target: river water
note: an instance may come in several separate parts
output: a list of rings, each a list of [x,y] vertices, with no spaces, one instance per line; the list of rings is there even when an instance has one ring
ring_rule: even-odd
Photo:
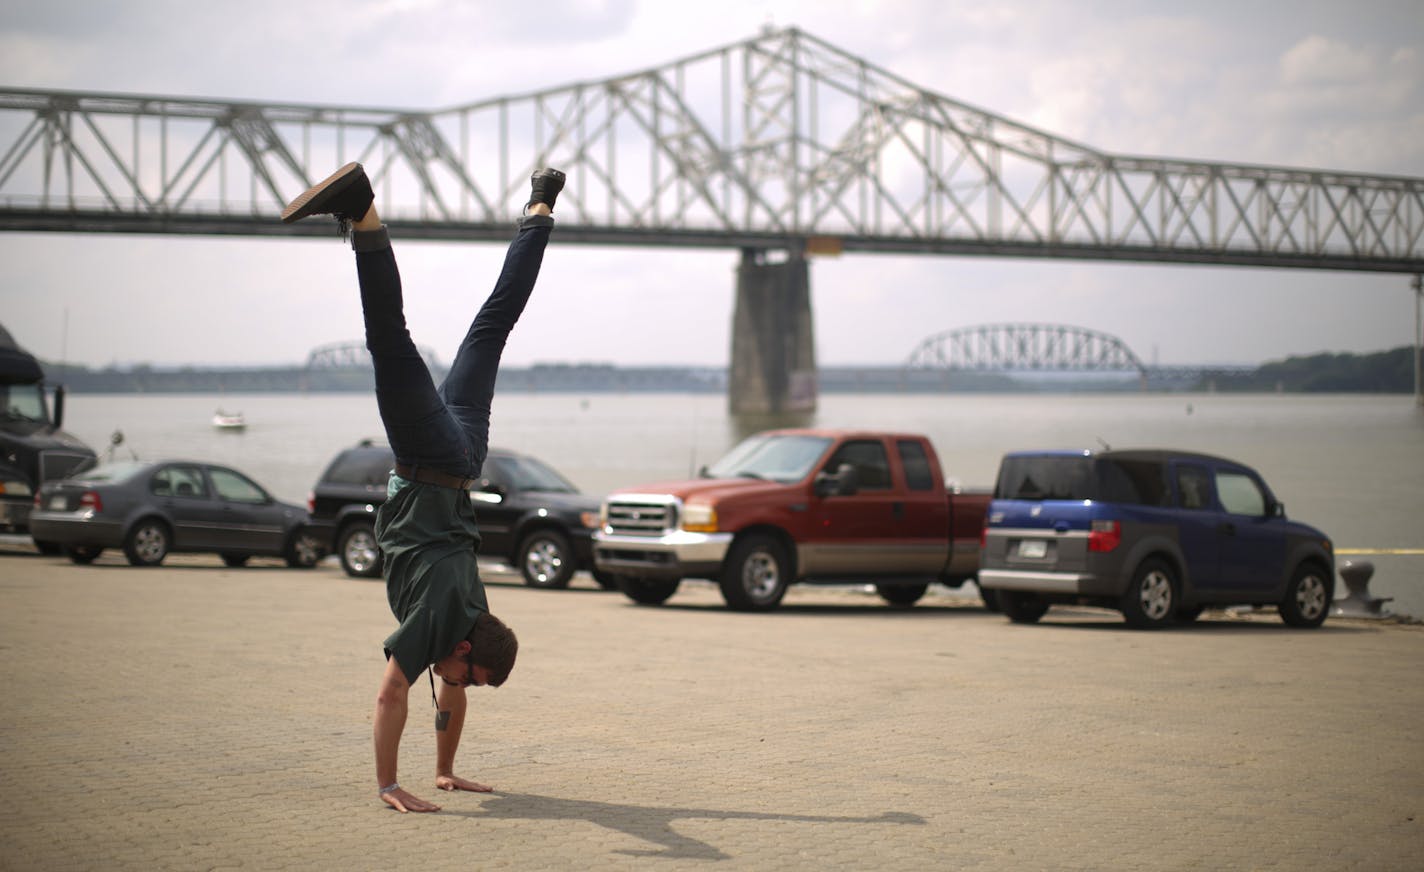
[[[825,394],[815,415],[796,421],[738,420],[727,414],[725,397],[715,394],[564,394],[506,393],[495,398],[491,444],[540,456],[588,493],[692,474],[700,465],[712,462],[748,432],[783,423],[901,430],[927,434],[939,452],[946,475],[966,487],[990,487],[1002,453],[1016,449],[1170,447],[1221,455],[1258,468],[1292,517],[1321,528],[1335,540],[1340,560],[1370,561],[1375,567],[1370,593],[1394,598],[1394,612],[1424,618],[1424,412],[1407,396],[1346,395],[1100,394]],[[333,454],[363,438],[384,438],[373,397],[365,394],[147,395],[69,395],[65,427],[105,456],[116,429],[125,439],[113,452],[121,457],[200,459],[230,465],[249,474],[281,498],[301,502]],[[249,428],[241,433],[216,431],[210,422],[219,407],[245,413]]]

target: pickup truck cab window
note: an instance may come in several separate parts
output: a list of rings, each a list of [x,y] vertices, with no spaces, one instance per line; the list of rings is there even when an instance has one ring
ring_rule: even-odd
[[[912,491],[930,491],[935,487],[928,456],[923,445],[916,441],[898,440],[896,445],[904,472],[908,489]]]
[[[864,490],[887,489],[891,487],[891,481],[888,456],[884,445],[881,441],[863,440],[845,442],[824,466],[825,471],[834,473],[842,464],[848,464],[856,469],[858,488]]]

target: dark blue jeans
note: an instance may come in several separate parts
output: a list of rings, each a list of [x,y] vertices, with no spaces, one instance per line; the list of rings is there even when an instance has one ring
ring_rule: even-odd
[[[465,478],[478,478],[487,452],[491,406],[498,368],[507,337],[521,314],[534,287],[554,220],[541,216],[525,217],[507,252],[503,268],[488,299],[479,310],[459,348],[444,383],[437,388],[427,366],[410,337],[404,317],[401,281],[394,254],[384,230],[357,234],[353,237],[367,342],[374,364],[378,408],[397,463],[435,469]]]

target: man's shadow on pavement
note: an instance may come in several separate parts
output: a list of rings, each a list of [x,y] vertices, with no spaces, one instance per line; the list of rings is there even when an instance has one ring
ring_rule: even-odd
[[[875,817],[801,815],[691,808],[662,808],[567,799],[536,795],[498,792],[487,796],[479,811],[451,811],[448,807],[440,814],[482,819],[532,820],[583,820],[660,845],[663,850],[625,850],[617,852],[634,856],[651,856],[708,860],[726,860],[732,857],[714,846],[676,832],[671,825],[676,819],[755,820],[850,824],[926,824],[925,819],[914,813],[887,812]]]

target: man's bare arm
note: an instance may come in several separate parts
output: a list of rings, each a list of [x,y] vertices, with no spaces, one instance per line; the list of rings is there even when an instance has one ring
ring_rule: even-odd
[[[462,790],[480,792],[490,792],[492,787],[456,776],[453,771],[454,760],[462,734],[467,708],[467,688],[447,685],[442,683],[439,690],[438,703],[440,712],[448,712],[448,718],[443,729],[437,729],[436,735],[437,751],[437,769],[436,786],[443,790]]]
[[[440,807],[420,799],[399,787],[397,780],[398,749],[407,717],[408,701],[410,686],[394,657],[389,657],[378,691],[374,719],[374,741],[378,790],[383,801],[400,811],[431,812],[438,811]]]

